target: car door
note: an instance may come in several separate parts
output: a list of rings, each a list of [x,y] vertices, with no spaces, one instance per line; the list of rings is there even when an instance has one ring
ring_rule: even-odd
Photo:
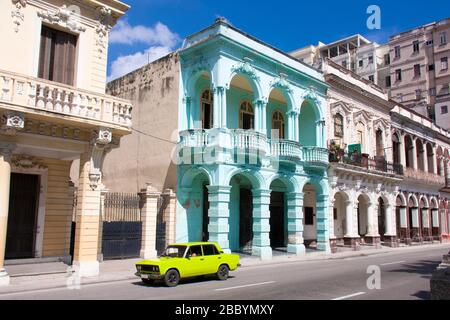
[[[202,248],[201,245],[190,246],[186,255],[185,271],[184,273],[186,277],[192,277],[201,275],[205,274],[205,259],[202,252]]]
[[[208,245],[203,245],[203,252],[205,260],[205,268],[207,268],[207,273],[209,274],[213,274],[217,272],[219,267],[220,266],[222,262],[221,260],[222,258],[218,250],[215,245],[211,244],[206,244]]]

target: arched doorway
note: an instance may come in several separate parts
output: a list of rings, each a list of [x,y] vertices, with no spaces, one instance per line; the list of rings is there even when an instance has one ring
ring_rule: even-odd
[[[276,250],[283,250],[284,252],[287,245],[287,215],[286,194],[288,190],[287,186],[282,179],[276,179],[271,183],[270,188],[271,192],[270,209],[270,243],[272,248]]]
[[[407,205],[406,200],[403,194],[401,193],[397,196],[396,201],[396,221],[397,235],[399,238],[401,242],[408,243],[409,235],[408,225],[407,210]]]
[[[430,241],[431,235],[430,217],[429,210],[429,204],[428,199],[424,196],[423,195],[420,199],[419,204],[419,221],[420,235],[423,241]]]
[[[318,111],[314,105],[310,101],[306,101],[302,103],[299,119],[299,141],[301,145],[306,146],[319,146],[319,141],[318,122],[320,119]]]
[[[245,75],[239,74],[235,74],[230,82],[230,88],[227,92],[226,100],[227,102],[227,108],[222,117],[226,117],[227,127],[231,129],[238,129],[249,130],[254,129],[258,130],[262,124],[261,115],[257,115],[258,110],[256,105],[253,105],[253,102],[258,99],[258,93],[257,84],[250,78]]]
[[[420,224],[419,213],[419,204],[417,198],[413,193],[409,198],[408,203],[408,218],[409,234],[409,238],[414,242],[421,242]]]

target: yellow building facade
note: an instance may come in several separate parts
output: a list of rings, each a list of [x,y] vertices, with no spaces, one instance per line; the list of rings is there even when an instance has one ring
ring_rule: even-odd
[[[119,147],[121,137],[131,132],[131,103],[105,94],[108,40],[109,31],[116,22],[129,8],[125,3],[113,0],[87,0],[73,1],[51,0],[5,0],[0,2],[0,23],[2,46],[0,53],[0,285],[9,284],[9,277],[4,268],[5,260],[58,258],[62,261],[72,262],[78,267],[80,276],[98,275],[99,269],[98,254],[99,246],[100,204],[102,185],[102,165],[104,157],[110,150]],[[70,171],[74,159],[80,162],[79,178],[76,186],[70,181]],[[71,230],[73,215],[76,222],[76,228],[73,238]]]

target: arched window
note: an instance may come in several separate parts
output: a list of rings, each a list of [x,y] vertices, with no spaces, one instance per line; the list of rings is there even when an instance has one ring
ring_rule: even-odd
[[[335,137],[339,138],[343,138],[344,136],[344,119],[342,115],[338,113],[334,117],[334,133]]]
[[[254,113],[253,108],[251,103],[247,101],[243,101],[240,107],[240,128],[246,130],[254,129]]]
[[[383,131],[380,129],[379,128],[376,132],[376,156],[379,157],[383,157],[385,156],[384,152],[383,135]]]
[[[211,90],[207,90],[203,91],[201,98],[201,114],[202,128],[205,129],[211,129],[213,126],[213,96]]]
[[[356,128],[357,138],[356,136],[357,141],[355,141],[361,145],[361,150],[364,154],[365,150],[365,127],[363,123],[362,122],[358,122],[357,126],[356,124]]]
[[[284,117],[282,112],[278,110],[276,110],[273,112],[272,121],[272,130],[278,130],[278,138],[280,139],[284,139],[285,137],[285,124]]]

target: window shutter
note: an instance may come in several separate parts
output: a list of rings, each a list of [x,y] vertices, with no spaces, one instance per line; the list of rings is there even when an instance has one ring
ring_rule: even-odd
[[[38,77],[45,79],[51,79],[51,75],[50,68],[52,56],[52,32],[47,27],[43,26],[41,32],[40,52],[39,63]]]

